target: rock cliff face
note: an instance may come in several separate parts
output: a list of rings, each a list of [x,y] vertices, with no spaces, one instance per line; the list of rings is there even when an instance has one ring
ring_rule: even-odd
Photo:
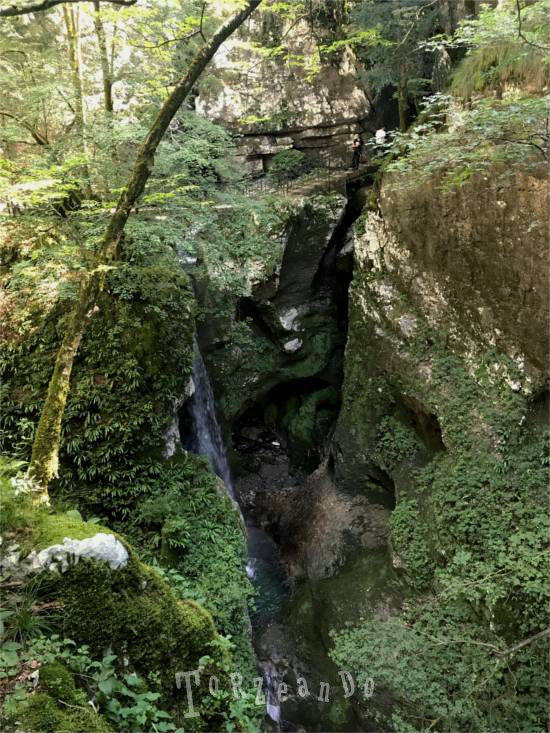
[[[544,222],[546,196],[544,178],[519,174],[501,191],[496,177],[476,178],[455,192],[444,194],[434,185],[423,190],[398,186],[389,176],[382,185],[379,210],[366,213],[356,225],[354,238],[355,266],[350,296],[350,327],[346,352],[343,403],[333,445],[338,481],[351,488],[363,487],[371,496],[373,515],[380,521],[372,537],[385,544],[389,502],[415,491],[414,469],[426,464],[443,451],[457,457],[467,448],[475,465],[477,451],[498,455],[507,419],[513,425],[530,419],[544,401],[547,373],[548,336],[543,326],[548,315],[548,246]]]
[[[544,180],[536,176],[516,173],[511,186],[500,189],[497,175],[474,178],[453,193],[443,193],[435,182],[426,190],[385,175],[375,209],[364,190],[355,198],[365,205],[358,218],[353,198],[330,193],[294,201],[279,232],[280,254],[234,298],[231,310],[201,333],[201,343],[215,391],[220,415],[231,440],[237,493],[247,521],[274,539],[296,588],[284,611],[259,632],[256,645],[262,663],[274,665],[278,675],[292,683],[294,671],[329,680],[334,673],[327,655],[333,632],[372,618],[385,619],[397,613],[408,590],[403,569],[412,569],[419,589],[448,551],[436,507],[445,506],[447,492],[465,490],[476,534],[485,531],[486,502],[498,501],[503,485],[513,486],[525,511],[541,505],[535,480],[520,487],[509,463],[522,465],[521,445],[530,444],[529,433],[518,439],[518,453],[506,445],[507,437],[524,429],[537,435],[547,402],[546,337],[541,328],[548,310]],[[304,719],[296,694],[283,709],[285,719]],[[313,705],[309,713],[316,726],[325,714]],[[353,277],[348,296],[350,251],[353,247]],[[482,556],[488,543],[484,536],[479,543]]]
[[[493,346],[510,357],[522,361],[526,379],[538,380],[547,367],[548,339],[542,325],[548,310],[546,205],[547,183],[542,170],[540,178],[518,172],[501,187],[496,177],[479,177],[454,193],[443,194],[433,185],[411,193],[392,185],[391,178],[384,187],[380,202],[382,216],[396,239],[386,245],[382,235],[380,255],[399,281],[399,286],[434,322],[444,320],[450,328],[451,338],[460,350],[479,352]]]
[[[350,50],[346,50],[321,63],[320,45],[331,40],[328,29],[321,29],[322,38],[313,32],[310,23],[303,20],[271,28],[268,22],[269,14],[264,14],[263,19],[251,24],[248,29],[225,44],[224,49],[215,59],[216,79],[204,85],[195,103],[197,112],[233,130],[237,135],[239,159],[250,173],[259,174],[265,172],[273,155],[282,150],[293,148],[301,150],[316,162],[323,160],[341,162],[349,158],[349,145],[369,112],[369,102],[358,80],[357,60]],[[258,50],[259,41],[280,49],[270,56]],[[284,61],[287,56],[292,62]]]
[[[292,443],[301,445],[304,455],[311,444],[321,444],[313,435],[324,409],[336,414],[345,340],[345,307],[339,296],[345,297],[346,276],[340,284],[336,267],[337,253],[342,244],[340,240],[340,225],[346,214],[346,198],[337,192],[296,200],[281,224],[282,249],[271,270],[247,281],[246,294],[234,298],[232,309],[213,326],[211,321],[201,335],[201,343],[217,399],[221,422],[227,427],[235,429],[257,418],[273,426],[284,424]]]

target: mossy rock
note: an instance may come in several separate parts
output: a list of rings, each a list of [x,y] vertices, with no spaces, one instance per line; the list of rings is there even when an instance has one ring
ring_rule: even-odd
[[[287,432],[292,460],[298,464],[315,468],[319,461],[319,447],[328,432],[337,413],[339,398],[337,390],[331,386],[300,397],[295,396],[287,402],[282,422],[284,428]]]
[[[57,512],[42,505],[33,504],[30,495],[17,494],[13,486],[6,478],[0,484],[0,502],[2,506],[2,512],[0,518],[0,534],[7,534],[20,545],[22,558],[33,551],[38,552],[53,545],[62,544],[65,538],[80,540],[90,538],[100,532],[107,533],[113,532],[93,522],[84,522],[77,511]]]
[[[106,563],[83,559],[60,576],[55,583],[53,592],[63,605],[63,634],[90,648],[92,656],[99,656],[105,647],[111,647],[115,653],[124,652],[141,675],[146,676],[151,672],[160,672],[166,691],[173,690],[176,672],[196,668],[200,657],[210,652],[208,644],[216,638],[216,631],[210,614],[197,604],[189,601],[178,601],[169,587],[158,575],[131,555],[127,566],[113,571]]]
[[[113,733],[111,726],[100,716],[90,708],[83,706],[76,709],[62,709],[51,696],[45,693],[38,693],[30,696],[20,704],[7,722],[12,730],[23,731],[27,733]]]
[[[39,672],[40,688],[47,693],[57,701],[62,701],[69,704],[86,704],[85,696],[82,691],[77,690],[72,673],[62,664],[58,662],[52,662],[42,666]]]
[[[69,513],[48,513],[40,512],[31,517],[32,522],[25,535],[21,540],[22,553],[29,552],[33,550],[37,552],[57,544],[62,544],[65,538],[70,538],[76,540],[81,540],[90,538],[101,532],[111,534],[111,531],[95,523],[85,522]]]
[[[99,532],[110,532],[96,523],[89,522],[85,522],[70,514],[64,513],[55,513],[39,517],[37,522],[33,528],[33,550],[39,551],[52,545],[62,543],[65,538],[69,537],[72,539],[80,540],[92,537]]]

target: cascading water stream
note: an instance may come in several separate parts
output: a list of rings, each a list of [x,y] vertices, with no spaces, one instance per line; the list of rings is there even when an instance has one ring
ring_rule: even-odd
[[[213,392],[207,371],[201,353],[196,343],[192,375],[194,390],[190,404],[190,410],[193,427],[193,433],[191,449],[196,453],[207,456],[215,473],[223,482],[230,496],[234,499],[234,490],[229,465],[225,448],[216,414]]]
[[[192,375],[194,389],[190,401],[190,413],[192,421],[192,437],[189,445],[189,449],[208,458],[214,471],[223,482],[231,498],[235,499],[232,477],[219,423],[217,419],[213,391],[205,364],[196,342]],[[256,586],[260,595],[267,595],[266,605],[270,604],[270,593],[262,584],[266,575],[271,576],[274,568],[277,574],[276,564],[272,562],[265,563],[265,558],[260,557],[267,550],[272,553],[267,536],[255,528],[247,528],[247,535],[249,556],[246,570],[248,576]],[[263,667],[266,696],[266,712],[278,729],[281,715],[280,705],[276,692],[277,677],[275,667],[269,663]],[[258,566],[267,566],[267,573],[258,573]]]

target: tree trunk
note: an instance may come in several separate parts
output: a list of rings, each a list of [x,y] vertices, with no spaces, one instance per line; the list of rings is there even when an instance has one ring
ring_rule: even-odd
[[[31,459],[29,466],[29,476],[37,483],[41,490],[39,501],[48,503],[47,487],[52,478],[58,474],[58,459],[61,434],[61,424],[69,390],[72,367],[85,327],[86,320],[90,316],[101,285],[98,271],[94,271],[81,285],[78,303],[70,315],[64,334],[62,342],[57,354],[53,373],[49,383],[46,397],[33,443]]]
[[[75,105],[74,109],[75,119],[75,131],[77,136],[81,154],[85,161],[81,171],[85,181],[84,192],[86,198],[91,198],[92,192],[90,174],[87,162],[87,148],[85,134],[85,120],[84,97],[82,85],[80,41],[80,26],[79,9],[63,5],[63,13],[67,34],[69,57]]]
[[[117,258],[120,242],[132,208],[141,194],[153,169],[155,152],[169,124],[222,43],[245,21],[262,0],[248,0],[245,6],[220,27],[210,41],[201,48],[194,58],[186,74],[177,84],[163,105],[140,148],[131,174],[108,224],[100,249],[98,266],[82,286],[78,303],[70,317],[56,360],[33,445],[29,474],[36,480],[42,490],[41,498],[47,502],[49,481],[57,474],[62,419],[69,391],[72,366],[88,321],[94,310],[104,281],[105,265]]]
[[[13,4],[0,9],[0,18],[5,17],[13,17],[47,10],[59,4],[77,4],[82,0],[40,0],[37,2],[32,2],[23,6],[17,6]],[[138,0],[100,0],[100,2],[108,2],[113,5],[130,6],[135,4]]]
[[[104,105],[107,118],[109,119],[113,111],[112,87],[113,83],[108,55],[105,31],[101,17],[99,0],[94,0],[94,25],[98,46],[100,56],[104,94]]]
[[[399,128],[401,132],[405,132],[407,129],[407,118],[408,100],[406,79],[404,70],[402,68],[400,76],[397,93],[399,120]]]

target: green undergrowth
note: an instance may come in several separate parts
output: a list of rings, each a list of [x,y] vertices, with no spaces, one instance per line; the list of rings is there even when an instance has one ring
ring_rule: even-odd
[[[236,664],[250,674],[256,667],[250,643],[246,609],[252,590],[245,571],[246,557],[246,535],[239,514],[218,478],[214,476],[206,460],[192,454],[180,453],[164,465],[162,480],[153,486],[151,492],[136,505],[131,522],[122,524],[144,556],[157,566],[163,576],[175,590],[179,597],[195,600],[211,612],[218,630],[231,638],[235,646]]]
[[[391,518],[391,541],[396,563],[409,589],[401,613],[383,621],[375,618],[336,635],[333,659],[360,677],[373,677],[379,693],[372,702],[380,723],[399,731],[511,730],[543,731],[547,717],[547,638],[533,638],[547,627],[550,596],[547,580],[550,568],[547,540],[550,529],[547,512],[549,467],[548,422],[533,417],[544,408],[547,395],[529,383],[518,364],[496,349],[466,354],[455,326],[452,339],[442,318],[437,327],[430,327],[405,296],[393,300],[390,308],[379,298],[378,273],[366,270],[355,273],[340,433],[348,435],[347,455],[358,445],[364,471],[383,470],[395,483],[397,503]],[[414,332],[405,339],[397,326],[402,314],[411,314]]]
[[[87,647],[95,663],[108,646],[116,656],[118,673],[125,657],[163,709],[178,719],[184,694],[174,689],[174,673],[198,668],[200,658],[227,679],[229,672],[240,671],[247,680],[256,675],[245,606],[251,591],[245,571],[245,538],[238,514],[203,459],[182,453],[172,460],[163,458],[164,436],[172,418],[175,401],[183,394],[192,371],[195,304],[192,289],[175,252],[172,229],[138,216],[128,230],[120,263],[106,273],[106,286],[88,326],[74,365],[63,427],[59,477],[50,488],[54,510],[44,513],[16,497],[8,485],[1,531],[25,553],[61,543],[65,537],[79,539],[114,530],[131,541],[131,559],[127,567],[116,571],[98,563],[82,560],[53,584],[48,573],[36,577],[9,601],[24,626],[39,634],[55,632]],[[0,274],[6,295],[0,359],[0,450],[14,458],[27,460],[65,319],[76,297],[78,277],[95,246],[90,224],[81,251],[70,245],[70,223],[43,221],[54,234],[35,237],[23,220],[11,228],[2,248],[8,265]],[[222,684],[219,699],[204,695],[196,728],[253,727],[257,712],[245,701],[234,701]],[[43,616],[32,611],[39,593],[39,604],[54,604]],[[149,685],[149,676],[159,674],[155,687]]]
[[[135,495],[146,489],[149,483],[159,477],[164,434],[169,424],[173,402],[183,391],[191,372],[194,299],[187,278],[181,269],[174,251],[146,227],[136,227],[133,239],[126,241],[122,262],[108,274],[106,288],[86,331],[73,370],[70,392],[64,418],[59,478],[52,491],[78,503],[84,502],[104,515],[127,513]],[[8,296],[14,298],[6,330],[13,326],[13,338],[5,339],[0,353],[1,397],[0,437],[2,450],[27,459],[66,315],[72,304],[71,285],[69,280],[49,309],[42,295],[43,283],[35,283],[27,305],[18,301],[18,293],[33,258],[23,259],[24,249],[21,244],[19,255],[23,260],[11,268],[5,282]]]
[[[550,77],[546,39],[548,35],[549,3],[545,0],[520,5],[512,0],[505,0],[495,5],[484,5],[471,17],[458,24],[453,37],[446,40],[450,47],[465,49],[465,54],[453,70],[452,81],[445,93],[438,93],[426,99],[422,113],[406,132],[397,134],[388,146],[391,153],[386,162],[386,170],[395,172],[399,188],[414,190],[420,183],[433,185],[445,191],[459,188],[476,174],[490,175],[504,186],[517,165],[538,175],[544,175],[548,156],[547,126],[548,110],[548,84]],[[435,51],[442,39],[434,38],[429,43]]]
[[[71,670],[80,674],[79,684],[89,695],[91,686],[85,682],[93,670],[100,693],[99,712],[117,730],[148,731],[154,721],[157,730],[174,730],[188,709],[185,689],[177,690],[175,674],[201,668],[201,681],[194,697],[199,716],[186,730],[211,730],[226,725],[255,727],[248,714],[257,715],[245,700],[238,707],[230,696],[229,673],[238,670],[254,673],[254,660],[243,625],[245,614],[242,577],[244,549],[243,532],[226,496],[217,494],[216,482],[204,463],[202,486],[211,488],[187,497],[194,520],[191,537],[169,525],[169,511],[163,515],[158,530],[164,530],[165,547],[160,550],[165,569],[148,567],[140,560],[133,546],[121,535],[115,535],[128,551],[128,562],[115,570],[103,561],[83,558],[63,570],[43,569],[24,576],[17,565],[8,565],[1,617],[6,640],[0,648],[0,664],[10,683],[12,695],[3,712],[6,724],[22,723],[37,731],[96,730],[83,693],[78,693],[77,715],[64,707],[75,705],[74,681],[66,672],[41,677],[37,693],[29,683],[22,686],[15,681],[28,678],[30,662],[36,669],[36,660],[65,661]],[[74,510],[64,514],[36,504],[21,478],[14,486],[7,468],[2,477],[3,535],[8,554],[16,542],[23,560],[29,547],[39,550],[68,538],[82,539],[110,531],[93,522],[82,522]],[[145,556],[148,542],[155,548],[153,510],[143,507],[148,532],[135,530]],[[213,696],[207,691],[210,674],[220,677],[220,693]],[[211,525],[206,527],[200,504],[218,506],[210,515]],[[217,613],[217,624],[202,604],[213,600]],[[180,480],[178,494],[174,483],[172,501],[182,501],[185,494]],[[182,527],[185,517],[174,512],[171,516]],[[228,637],[217,635],[225,621]],[[97,722],[97,730],[110,730],[109,725]],[[188,474],[197,475],[198,467],[187,466]],[[57,703],[63,687],[64,706]],[[59,647],[47,646],[57,638]],[[230,631],[235,632],[235,642],[230,640]],[[219,533],[218,541],[208,534]],[[186,554],[184,538],[189,541]]]

